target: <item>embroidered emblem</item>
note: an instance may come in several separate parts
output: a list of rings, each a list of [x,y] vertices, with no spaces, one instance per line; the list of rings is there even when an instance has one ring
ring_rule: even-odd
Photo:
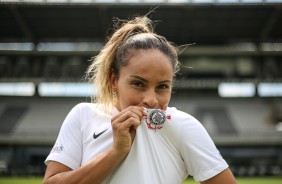
[[[166,119],[171,119],[169,118],[171,117],[166,115],[164,110],[156,109],[147,109],[148,114],[146,119],[145,120],[148,128],[151,129],[155,130],[160,129],[164,126],[164,124],[166,121]]]

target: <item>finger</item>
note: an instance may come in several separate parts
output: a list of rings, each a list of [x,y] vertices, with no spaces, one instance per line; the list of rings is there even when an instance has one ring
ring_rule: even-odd
[[[137,129],[140,124],[141,124],[141,121],[138,117],[138,119],[131,117],[133,118],[129,118],[124,124],[125,127],[133,128],[132,127],[135,129]]]
[[[123,117],[121,117],[112,122],[112,125],[113,129],[117,130],[118,129],[124,129],[128,131],[129,128],[133,126],[135,130],[141,123],[141,121],[139,117],[133,116],[126,116],[126,117],[124,120]]]
[[[112,125],[120,124],[123,123],[128,120],[135,120],[135,119],[139,121],[140,121],[140,119],[138,115],[131,111],[128,111],[124,113],[120,115],[120,116],[115,119],[113,117],[112,121]]]
[[[144,111],[142,107],[138,106],[129,106],[128,108],[124,109],[124,113],[128,113],[129,112],[132,116],[136,116],[134,115],[137,114],[136,115],[141,119],[143,115],[143,111]],[[135,114],[132,114],[134,113],[135,113]]]
[[[122,111],[118,114],[112,118],[112,122],[118,120],[116,121],[122,122],[131,117],[135,117],[140,119],[141,122],[142,116],[143,118],[145,112],[142,112],[145,110],[141,107],[135,106],[131,106],[127,108]]]

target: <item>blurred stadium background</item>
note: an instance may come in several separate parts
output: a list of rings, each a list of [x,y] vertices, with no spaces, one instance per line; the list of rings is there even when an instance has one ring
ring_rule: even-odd
[[[188,112],[200,120],[209,132],[223,156],[227,160],[236,176],[282,176],[282,2],[278,0],[0,0],[0,175],[35,175],[42,176],[45,170],[44,160],[52,147],[64,118],[73,106],[80,102],[90,101],[90,96],[94,89],[82,79],[91,58],[96,55],[104,44],[113,18],[127,19],[135,15],[143,15],[157,7],[157,9],[148,16],[157,22],[156,31],[181,47],[180,59],[183,66],[176,78],[171,105]],[[185,47],[186,43],[193,46]]]

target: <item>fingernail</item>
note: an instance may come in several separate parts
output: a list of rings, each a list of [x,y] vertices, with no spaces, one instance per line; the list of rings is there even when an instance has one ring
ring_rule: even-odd
[[[147,114],[147,108],[143,107],[143,111],[146,116]]]

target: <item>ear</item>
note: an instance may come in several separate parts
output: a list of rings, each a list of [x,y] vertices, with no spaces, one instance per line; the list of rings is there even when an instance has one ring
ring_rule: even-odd
[[[117,78],[113,71],[111,71],[110,77],[111,83],[111,87],[113,91],[115,89],[116,91],[117,87]]]

